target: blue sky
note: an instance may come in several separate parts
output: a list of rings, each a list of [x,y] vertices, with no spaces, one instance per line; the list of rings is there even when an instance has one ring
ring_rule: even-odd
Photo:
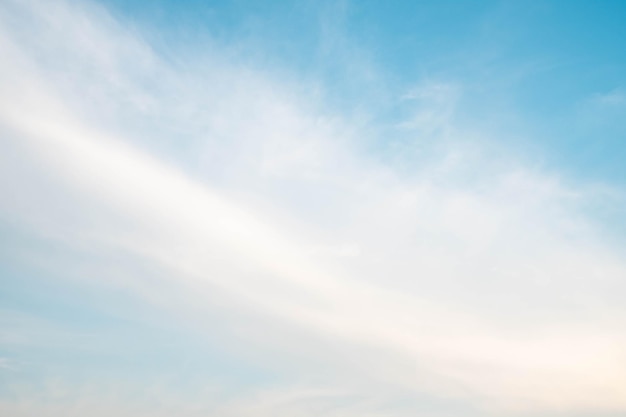
[[[14,416],[222,416],[226,417],[403,416],[620,416],[626,412],[626,312],[622,303],[626,290],[626,164],[626,48],[626,5],[619,1],[276,2],[8,0],[0,5],[0,257],[0,414]]]
[[[585,177],[593,176],[600,180],[620,181],[625,176],[619,158],[610,160],[604,150],[619,148],[623,127],[620,122],[620,98],[623,94],[625,52],[621,44],[626,34],[622,23],[625,5],[617,0],[593,4],[583,1],[502,2],[494,1],[393,2],[383,6],[376,2],[245,2],[187,2],[182,7],[178,2],[158,1],[147,7],[141,2],[111,2],[113,10],[124,18],[142,27],[148,26],[155,37],[165,41],[169,48],[195,49],[206,37],[237,46],[237,52],[262,66],[276,65],[295,76],[323,82],[326,94],[350,107],[359,106],[365,90],[374,89],[384,97],[377,110],[387,114],[395,110],[392,97],[427,78],[462,84],[465,92],[458,117],[468,117],[470,124],[486,118],[503,129],[515,128],[525,140],[538,142],[550,159],[546,163]],[[361,73],[361,63],[371,67],[369,77]],[[378,102],[382,97],[365,94],[365,98]],[[349,63],[355,57],[358,64]]]

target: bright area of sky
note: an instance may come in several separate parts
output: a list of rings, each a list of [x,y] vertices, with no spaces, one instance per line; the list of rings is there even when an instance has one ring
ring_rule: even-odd
[[[265,1],[3,0],[0,9],[0,415],[16,417],[144,416],[293,417],[535,417],[619,417],[626,409],[626,1]]]

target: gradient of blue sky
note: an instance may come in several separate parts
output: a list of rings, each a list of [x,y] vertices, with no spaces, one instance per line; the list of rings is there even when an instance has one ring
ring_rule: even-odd
[[[347,105],[356,106],[363,99],[381,100],[379,96],[368,96],[365,90],[372,88],[394,94],[426,79],[462,83],[465,92],[458,116],[475,123],[485,119],[503,129],[515,129],[523,139],[538,142],[550,153],[548,163],[582,176],[621,182],[626,175],[618,153],[606,151],[619,149],[623,132],[620,109],[625,79],[626,52],[622,46],[626,33],[623,23],[626,6],[620,1],[593,3],[582,1],[559,1],[521,2],[493,1],[391,2],[383,5],[378,2],[259,2],[247,1],[219,2],[185,2],[155,1],[147,8],[143,2],[110,1],[115,10],[124,18],[142,26],[148,25],[157,32],[156,39],[165,40],[169,48],[195,49],[204,37],[238,45],[243,49],[238,52],[269,66],[276,65],[302,76],[323,80],[328,93],[338,100],[350,93]],[[384,110],[394,111],[392,98],[379,104]],[[602,97],[616,98],[603,101]]]
[[[312,1],[279,2],[7,0],[0,5],[0,345],[0,414],[14,416],[346,416],[620,416],[626,412],[626,241],[626,141],[626,3],[618,1],[440,1],[436,2]]]

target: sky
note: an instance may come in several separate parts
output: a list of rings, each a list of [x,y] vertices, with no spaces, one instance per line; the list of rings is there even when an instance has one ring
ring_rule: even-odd
[[[626,27],[626,3],[619,1],[348,1],[0,0],[0,415],[20,417],[122,416],[319,417],[617,417],[626,415]]]

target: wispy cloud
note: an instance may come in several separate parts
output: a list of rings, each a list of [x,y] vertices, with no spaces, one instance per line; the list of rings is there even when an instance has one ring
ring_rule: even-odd
[[[409,173],[378,161],[358,144],[370,133],[339,115],[326,113],[322,104],[267,71],[226,57],[217,46],[194,62],[178,65],[161,57],[149,44],[97,6],[79,7],[72,3],[15,1],[2,7],[0,122],[3,219],[88,258],[81,267],[88,276],[133,288],[136,297],[170,310],[195,333],[211,332],[217,310],[229,334],[223,344],[237,346],[238,354],[288,375],[301,390],[285,389],[261,399],[216,405],[222,415],[415,415],[410,406],[393,408],[392,404],[407,393],[445,398],[497,413],[555,410],[618,411],[626,409],[624,309],[615,293],[624,291],[625,263],[595,232],[593,221],[578,209],[598,192],[522,166],[501,161],[481,142],[475,143],[450,119],[460,89],[442,83],[415,90],[407,98],[419,101],[419,110],[405,125],[428,132],[450,125],[445,152],[422,155],[423,164]],[[70,409],[89,414],[103,401],[96,395],[76,409],[73,404],[31,404],[29,397],[2,405],[14,415],[68,415]],[[122,283],[100,271],[122,251],[131,265],[148,263],[163,272],[164,282],[129,272]],[[347,394],[348,406],[331,406],[334,388]],[[145,413],[171,415],[177,405]],[[362,399],[378,391],[379,404]],[[327,384],[331,393],[314,391]]]
[[[626,93],[621,89],[615,89],[611,91],[604,94],[599,94],[594,97],[594,101],[599,104],[603,105],[612,106],[618,106],[626,104]]]

